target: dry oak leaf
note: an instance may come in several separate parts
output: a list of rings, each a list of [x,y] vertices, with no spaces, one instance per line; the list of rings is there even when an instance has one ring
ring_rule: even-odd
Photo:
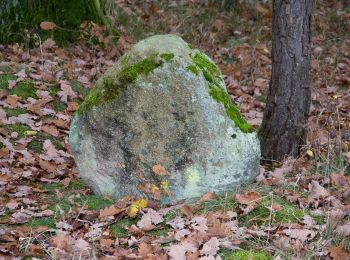
[[[180,209],[181,213],[187,217],[188,218],[192,218],[193,216],[194,208],[191,206],[187,204],[183,204]]]
[[[337,233],[341,235],[348,236],[350,236],[350,223],[348,224],[342,225],[337,227],[335,231]]]
[[[310,193],[308,198],[310,203],[312,201],[313,201],[317,199],[321,199],[326,197],[330,195],[330,193],[316,181],[314,180],[312,180],[308,187],[309,187],[309,191]]]
[[[300,241],[304,243],[305,241],[313,239],[316,235],[316,232],[312,230],[306,229],[287,229],[283,231],[283,232],[291,238],[299,239]]]
[[[119,208],[114,205],[112,205],[112,206],[104,208],[105,209],[100,210],[99,218],[100,216],[100,218],[104,218],[112,216],[115,216],[120,214],[124,212],[125,212],[125,208]]]
[[[166,174],[167,173],[165,168],[159,164],[157,164],[152,167],[152,171],[159,176],[165,176]]]
[[[199,252],[203,255],[209,255],[213,256],[216,255],[219,249],[219,241],[216,237],[212,237],[211,239],[204,244],[202,250]]]
[[[20,224],[25,223],[29,220],[30,216],[25,213],[21,212],[17,212],[13,214],[12,213],[11,220],[14,222]]]
[[[59,136],[59,132],[57,128],[55,126],[51,125],[44,125],[42,128],[43,131],[55,137],[58,137]]]
[[[193,244],[186,241],[182,242],[182,243],[170,246],[169,249],[168,255],[170,256],[170,259],[175,260],[186,260],[186,254],[187,252],[191,252],[193,253],[197,251],[198,250],[196,246]]]
[[[72,98],[76,98],[77,96],[76,94],[71,87],[67,81],[62,80],[61,79],[60,84],[61,91],[58,91],[57,93],[61,100],[62,101],[66,103],[68,102],[68,96]]]
[[[213,200],[217,197],[216,196],[215,192],[208,192],[204,194],[198,201],[198,203],[202,203],[208,201]]]
[[[163,222],[163,218],[158,212],[154,210],[149,208],[146,214],[143,215],[141,219],[137,224],[138,227],[144,230],[149,230],[154,228],[153,224],[154,225],[156,225],[162,222]]]
[[[44,21],[40,23],[40,27],[41,29],[50,31],[55,29],[58,26],[53,22]]]
[[[349,252],[342,247],[338,246],[333,246],[329,248],[330,257],[331,256],[333,260],[344,260],[349,259],[350,255],[350,252]]]
[[[240,203],[246,205],[256,205],[260,203],[262,198],[260,193],[252,191],[250,192],[248,192],[242,195],[240,194],[236,194],[235,196],[235,200]]]

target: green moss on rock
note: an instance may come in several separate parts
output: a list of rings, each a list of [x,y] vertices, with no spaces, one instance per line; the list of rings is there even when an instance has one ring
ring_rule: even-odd
[[[159,56],[167,62],[171,61],[175,56],[173,53],[164,53]]]
[[[187,70],[194,74],[196,76],[200,75],[199,74],[199,72],[198,68],[194,65],[189,65],[188,67],[187,65]]]
[[[227,92],[218,82],[222,81],[220,72],[216,65],[208,59],[206,55],[199,51],[195,51],[197,52],[192,56],[192,60],[195,65],[191,65],[186,68],[195,74],[193,67],[199,68],[202,72],[204,77],[208,82],[209,88],[209,94],[219,103],[223,104],[224,107],[228,116],[243,133],[248,133],[254,130],[252,126],[244,119],[240,113],[238,108],[231,98]]]
[[[81,114],[95,106],[113,100],[118,97],[127,86],[135,81],[139,75],[143,75],[147,76],[155,69],[162,65],[163,61],[157,59],[157,53],[142,60],[130,65],[126,65],[126,61],[125,59],[121,62],[122,68],[118,74],[118,78],[116,80],[110,76],[105,76],[90,92],[83,103],[78,109],[78,113]]]
[[[216,65],[211,61],[208,58],[205,54],[199,51],[195,51],[197,52],[193,55],[192,59],[195,65],[201,69],[203,71],[205,71],[213,77],[220,77],[220,72]]]
[[[157,55],[152,55],[142,60],[124,68],[119,72],[119,81],[123,84],[131,83],[131,82],[135,81],[138,75],[141,74],[146,75],[150,74],[153,70],[162,65],[162,61],[157,61],[156,56]]]

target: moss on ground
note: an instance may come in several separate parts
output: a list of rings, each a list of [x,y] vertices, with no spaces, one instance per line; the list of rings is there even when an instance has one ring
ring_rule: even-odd
[[[91,210],[99,210],[112,205],[113,203],[113,201],[109,199],[107,199],[97,195],[92,194],[90,195],[82,195],[80,199],[77,200],[78,204],[79,204],[82,206],[86,206]]]
[[[230,96],[227,92],[218,82],[222,81],[220,72],[216,65],[203,53],[197,50],[193,56],[192,55],[192,60],[194,64],[187,67],[188,70],[197,75],[196,70],[193,68],[195,67],[199,68],[202,72],[204,77],[208,82],[209,88],[209,93],[213,98],[214,100],[223,105],[229,118],[234,122],[235,126],[239,128],[243,133],[248,133],[254,131],[253,127],[244,119],[240,113],[238,108],[232,100]]]
[[[1,127],[5,129],[9,132],[17,132],[18,134],[18,138],[22,138],[26,136],[25,135],[26,131],[30,131],[31,129],[31,128],[25,125],[17,124],[14,124],[10,125],[0,125],[0,127]]]
[[[88,188],[88,187],[82,179],[74,179],[76,180],[72,180],[68,186],[69,189],[74,191],[79,190],[83,190]]]
[[[11,74],[0,74],[0,89],[4,89],[7,91],[8,95],[16,95],[21,98],[25,100],[29,97],[36,98],[37,98],[36,91],[36,89],[34,85],[31,81],[22,81],[18,83],[17,83],[15,87],[11,89],[8,88],[8,81],[11,80],[16,80],[17,78],[15,75]]]
[[[73,80],[70,83],[72,88],[74,92],[81,96],[86,97],[88,95],[89,91],[89,89],[85,88],[79,81]]]
[[[8,87],[8,81],[11,80],[15,80],[18,78],[15,75],[11,74],[0,74],[0,89],[6,89],[7,91]]]
[[[32,218],[26,223],[23,225],[35,228],[40,227],[47,226],[49,228],[54,228],[55,226],[55,221],[54,217],[43,217],[39,218]]]
[[[270,260],[273,258],[272,257],[269,253],[264,251],[260,251],[242,250],[233,251],[229,250],[220,250],[219,253],[223,260]]]
[[[139,220],[139,219],[124,218],[119,220],[115,223],[110,226],[111,234],[113,236],[118,237],[122,237],[129,236],[127,229],[128,228],[132,225],[136,224]]]
[[[275,197],[267,196],[263,197],[262,201],[253,211],[248,214],[244,216],[239,216],[239,220],[245,225],[259,224],[258,225],[271,223],[275,222],[280,223],[297,223],[303,220],[304,215],[309,215],[310,211],[307,209],[302,210],[295,205],[291,203],[280,197]],[[271,213],[269,209],[273,203],[281,206],[281,210]]]
[[[54,110],[57,112],[62,112],[67,108],[67,104],[59,100],[54,100],[53,103]]]
[[[14,117],[18,116],[22,114],[29,114],[30,112],[24,108],[3,108],[6,113],[7,117],[11,117],[14,116]]]
[[[36,132],[38,133],[34,136],[33,137],[32,141],[28,143],[27,148],[37,153],[41,153],[43,150],[43,144],[47,139],[51,140],[52,144],[54,145],[57,150],[64,150],[64,145],[59,138],[53,136],[47,133],[43,132]]]

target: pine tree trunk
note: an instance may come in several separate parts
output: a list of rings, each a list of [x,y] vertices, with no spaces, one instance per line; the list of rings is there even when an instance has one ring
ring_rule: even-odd
[[[267,102],[264,114],[263,122],[259,131],[263,158],[277,160],[281,160],[288,156],[298,156],[300,149],[306,142],[307,125],[310,103],[310,88],[309,84],[310,78],[310,25],[312,5],[312,0],[273,0],[273,20],[272,31],[273,35],[272,44],[272,72]]]

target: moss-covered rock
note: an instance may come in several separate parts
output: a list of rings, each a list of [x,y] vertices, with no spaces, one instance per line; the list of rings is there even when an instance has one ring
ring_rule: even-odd
[[[73,119],[70,132],[70,143],[82,177],[96,193],[111,196],[117,199],[126,195],[145,197],[154,197],[156,192],[163,194],[164,201],[171,201],[198,196],[210,190],[220,192],[254,179],[257,174],[260,155],[258,139],[250,126],[241,116],[237,107],[228,94],[220,71],[210,58],[198,49],[192,48],[177,35],[158,35],[139,42],[128,52],[98,81],[78,110]],[[168,171],[166,176],[159,176],[152,171],[152,167],[158,163]]]

